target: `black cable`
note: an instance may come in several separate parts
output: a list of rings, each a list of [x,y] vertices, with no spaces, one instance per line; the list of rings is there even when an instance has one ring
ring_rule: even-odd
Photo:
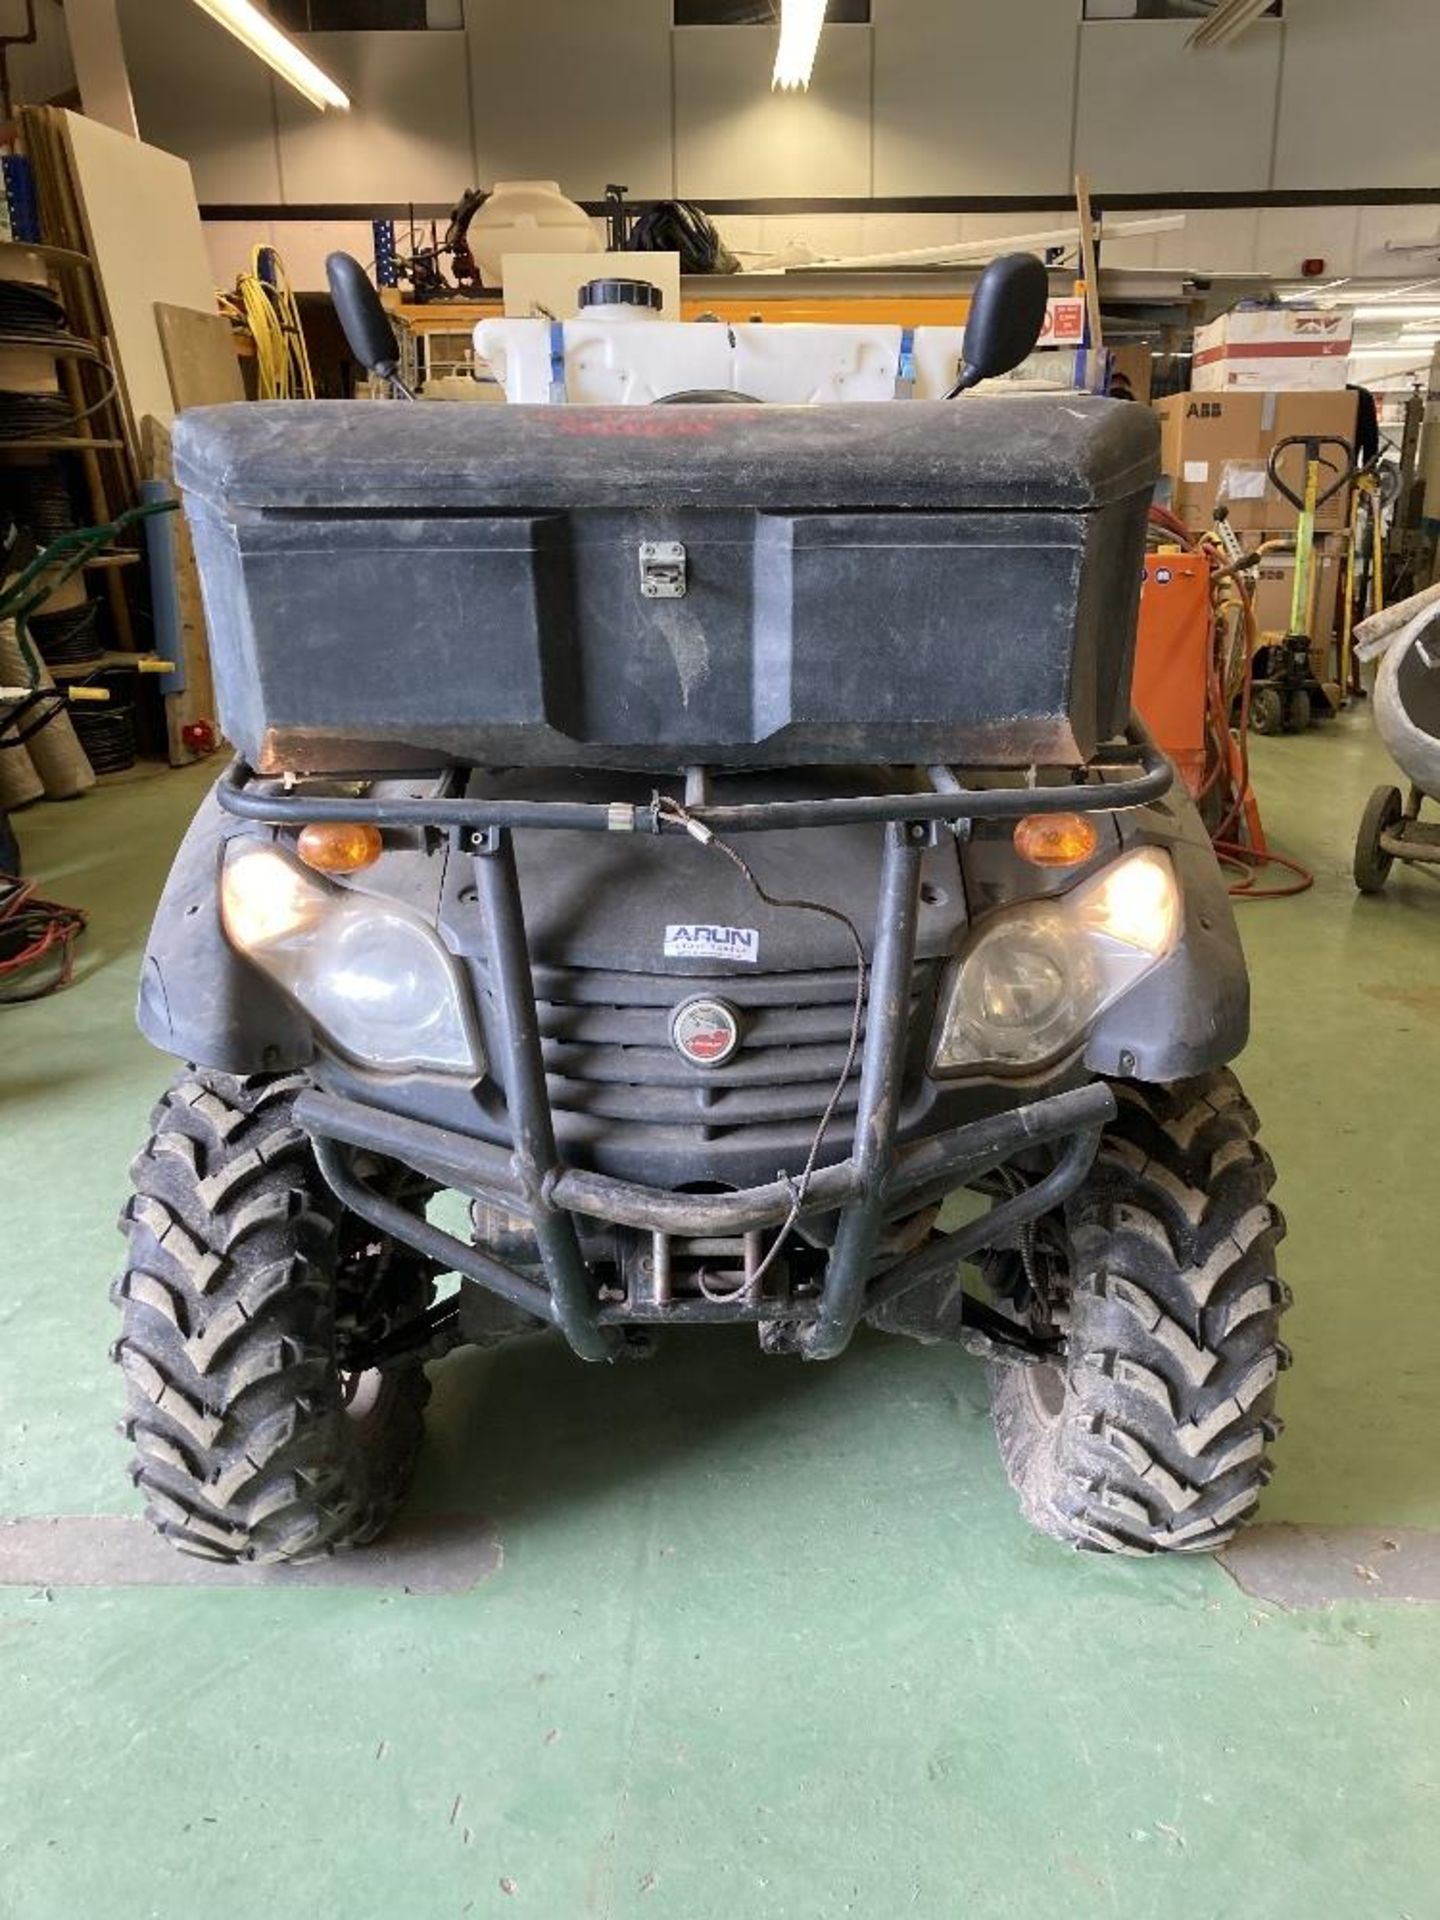
[[[7,701],[0,709],[0,747],[9,748],[25,745],[55,719],[68,705],[63,693],[57,688],[41,686],[17,701]]]
[[[29,632],[42,659],[51,667],[83,664],[101,657],[105,649],[97,628],[99,601],[87,600],[83,604],[51,612],[33,614],[28,623]]]
[[[133,708],[127,704],[112,704],[104,707],[72,706],[70,716],[76,735],[96,775],[126,770],[135,764],[138,751]]]
[[[33,283],[0,278],[0,333],[19,332],[60,332],[67,328],[68,322],[65,310],[58,298],[47,288]]]
[[[104,356],[92,343],[65,331],[53,331],[0,328],[0,347],[30,347],[55,353],[64,352],[68,357],[85,359],[104,365]]]
[[[73,414],[67,401],[57,394],[39,394],[0,390],[0,441],[35,438],[68,437]]]
[[[10,521],[32,534],[38,548],[43,548],[62,536],[76,530],[78,523],[68,481],[56,460],[36,465],[0,466],[0,520]]]
[[[48,288],[31,283],[0,278],[0,345],[44,348],[102,362],[104,356],[93,343],[71,332],[65,308]]]
[[[113,400],[117,391],[115,376],[107,366],[97,361],[106,377],[106,390],[99,398],[77,412],[73,411],[68,400],[57,394],[41,394],[0,389],[0,442],[74,437],[80,424]]]
[[[824,917],[842,926],[852,942],[856,959],[856,987],[847,1052],[838,1077],[816,1127],[798,1181],[780,1173],[791,1195],[791,1209],[755,1272],[746,1276],[745,1287],[757,1295],[760,1283],[786,1243],[801,1214],[823,1143],[843,1096],[859,1052],[863,1031],[868,965],[861,936],[853,921],[841,909],[810,899],[775,896],[766,890],[739,852],[693,816],[681,803],[656,792],[653,798],[654,813],[681,824],[696,840],[723,855],[734,865],[761,900],[773,908],[803,911]]]

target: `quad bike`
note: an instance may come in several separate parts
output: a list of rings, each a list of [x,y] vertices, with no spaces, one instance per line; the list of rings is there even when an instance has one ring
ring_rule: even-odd
[[[1156,428],[1143,409],[1074,394],[785,407],[718,394],[665,406],[447,408],[377,402],[231,406],[186,414],[174,441],[205,592],[224,727],[239,753],[190,827],[159,906],[144,965],[139,1024],[185,1066],[156,1109],[127,1210],[128,1267],[116,1285],[136,1478],[151,1521],[181,1549],[227,1561],[299,1560],[373,1538],[401,1502],[420,1443],[428,1361],[455,1347],[556,1330],[584,1361],[642,1358],[668,1327],[753,1326],[766,1353],[832,1361],[864,1325],[985,1356],[1003,1462],[1031,1521],[1075,1547],[1136,1554],[1215,1549],[1252,1510],[1267,1476],[1283,1307],[1271,1167],[1230,1062],[1247,1039],[1248,984],[1224,883],[1196,812],[1127,705]],[[957,393],[1020,362],[1036,340],[1046,284],[1036,261],[995,262],[976,293]],[[353,344],[373,370],[396,358],[383,316],[353,262],[332,277]],[[429,1218],[442,1191],[469,1200],[468,1233]]]

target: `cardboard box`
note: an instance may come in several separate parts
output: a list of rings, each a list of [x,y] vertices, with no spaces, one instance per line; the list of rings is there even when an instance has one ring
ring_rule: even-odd
[[[1306,392],[1342,390],[1346,384],[1354,320],[1349,310],[1309,308],[1235,310],[1195,332],[1191,387],[1196,391],[1217,392],[1279,391]]]
[[[1152,392],[1154,363],[1150,345],[1146,343],[1128,344],[1111,349],[1112,371],[1110,390],[1112,395],[1129,398],[1141,404],[1150,404]]]
[[[1351,391],[1332,393],[1191,393],[1166,397],[1154,406],[1162,425],[1161,466],[1169,480],[1171,509],[1192,528],[1212,525],[1217,505],[1225,505],[1231,524],[1244,535],[1270,529],[1293,533],[1299,515],[1268,481],[1268,457],[1278,441],[1299,433],[1332,436],[1354,443],[1359,398]],[[1346,523],[1349,491],[1345,488],[1316,513],[1317,530],[1336,531]],[[1304,459],[1300,450],[1291,450],[1284,471],[1297,492],[1303,491]],[[1327,457],[1340,458],[1332,448]]]
[[[1314,566],[1316,578],[1310,631],[1314,648],[1327,653],[1337,628],[1338,597],[1343,575],[1343,539],[1334,535],[1316,540]],[[1276,553],[1265,556],[1258,571],[1254,597],[1254,609],[1258,628],[1262,635],[1284,635],[1290,630],[1295,569],[1294,554]]]

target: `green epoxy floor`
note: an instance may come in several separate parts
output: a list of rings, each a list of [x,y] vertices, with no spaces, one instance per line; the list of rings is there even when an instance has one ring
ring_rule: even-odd
[[[988,1431],[980,1366],[962,1355],[867,1339],[840,1365],[802,1369],[731,1338],[676,1339],[652,1365],[600,1373],[545,1342],[441,1365],[416,1512],[469,1513],[498,1532],[504,1563],[472,1592],[437,1597],[382,1590],[0,1589],[0,1915],[6,1920],[253,1920],[253,1916],[747,1916],[1307,1916],[1315,1912],[1424,1920],[1440,1912],[1440,1611],[1378,1599],[1296,1614],[1246,1597],[1218,1565],[1080,1559],[1026,1532],[1003,1482]],[[1259,782],[1272,837],[1320,872],[1310,896],[1241,912],[1256,988],[1256,1038],[1242,1067],[1280,1169],[1296,1368],[1283,1383],[1287,1428],[1264,1520],[1440,1530],[1439,1219],[1431,1130],[1440,1068],[1440,886],[1398,873],[1383,901],[1358,901],[1347,879],[1353,825],[1384,762],[1361,717],[1311,737],[1258,743]],[[148,909],[204,773],[168,776],[20,818],[31,871],[92,914],[78,986],[46,1004],[0,1013],[0,1515],[128,1513],[106,1297],[127,1162],[166,1070],[130,1027],[133,982]]]

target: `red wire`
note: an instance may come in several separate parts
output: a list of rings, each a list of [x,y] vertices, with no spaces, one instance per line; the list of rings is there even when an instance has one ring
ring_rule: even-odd
[[[1233,898],[1259,901],[1292,897],[1312,889],[1315,877],[1313,872],[1296,861],[1269,851],[1262,853],[1238,843],[1215,839],[1211,841],[1222,867],[1242,869],[1247,876],[1228,887]],[[1280,867],[1298,876],[1292,883],[1257,889],[1256,882],[1266,865]]]
[[[32,993],[10,993],[0,996],[0,1005],[41,997],[69,985],[73,976],[75,940],[86,925],[86,913],[39,897],[32,884],[0,871],[0,928],[10,924],[31,936],[28,943],[0,960],[0,981],[32,971],[57,947],[61,950],[58,970],[53,978],[38,985]]]

